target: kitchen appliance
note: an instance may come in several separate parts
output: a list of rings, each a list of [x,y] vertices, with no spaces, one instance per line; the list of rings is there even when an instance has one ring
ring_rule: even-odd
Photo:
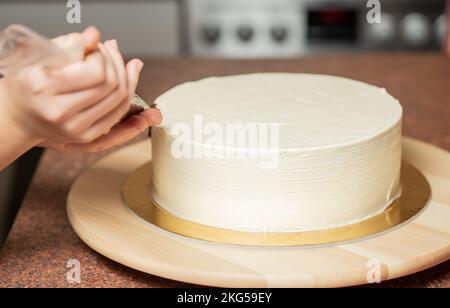
[[[445,13],[445,0],[380,0],[380,23],[369,23],[367,17],[374,9],[377,1],[355,0],[344,0],[338,1],[318,0],[185,0],[182,3],[182,33],[184,40],[184,50],[187,54],[204,56],[253,57],[267,57],[292,56],[315,53],[346,51],[379,50],[431,50],[440,48],[446,34],[447,20]]]

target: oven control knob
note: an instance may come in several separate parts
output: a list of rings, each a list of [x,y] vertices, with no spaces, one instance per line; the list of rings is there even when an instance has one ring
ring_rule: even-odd
[[[429,19],[425,16],[421,14],[417,13],[410,13],[404,17],[402,21],[400,26],[403,39],[406,44],[411,47],[422,47],[426,45],[429,41],[430,33],[430,23]]]
[[[254,34],[254,33],[253,29],[249,26],[245,26],[247,25],[238,27],[237,32],[238,37],[241,41],[245,42],[249,42],[252,38]]]
[[[395,39],[396,35],[396,31],[395,18],[391,15],[382,13],[381,16],[380,23],[370,24],[369,29],[370,38],[375,44],[380,45],[388,45],[392,43]]]
[[[442,14],[435,20],[433,28],[434,28],[434,34],[436,42],[441,46],[443,45],[445,38],[446,40],[447,30],[447,17],[443,14]]]
[[[220,28],[217,26],[213,25],[209,25],[201,28],[201,36],[204,42],[210,45],[214,44],[219,40],[220,36]]]
[[[275,42],[280,42],[280,43],[286,40],[288,34],[288,30],[285,27],[281,26],[276,26],[271,29],[271,36]]]

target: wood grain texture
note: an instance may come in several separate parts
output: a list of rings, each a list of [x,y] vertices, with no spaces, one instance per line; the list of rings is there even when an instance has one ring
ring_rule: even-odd
[[[450,171],[443,168],[450,158],[450,153],[416,140],[404,138],[404,160],[434,176],[440,176],[444,181],[432,188],[433,193],[440,197],[439,201],[432,199],[426,210],[409,224],[382,235],[348,244],[314,248],[291,247],[281,248],[250,247],[210,243],[181,236],[159,229],[139,218],[125,206],[120,194],[121,185],[128,174],[148,160],[148,156],[140,154],[150,152],[150,142],[146,141],[132,145],[108,156],[87,170],[74,184],[68,198],[68,211],[69,219],[76,233],[91,247],[102,254],[120,263],[150,274],[196,284],[226,287],[332,287],[367,284],[368,260],[377,260],[381,270],[381,279],[385,280],[411,274],[448,260],[450,256],[450,199],[443,198],[442,191],[450,190]],[[440,164],[441,169],[434,168]]]
[[[137,271],[110,260],[91,249],[76,236],[68,222],[65,206],[69,190],[74,181],[86,168],[112,151],[91,154],[73,153],[63,153],[47,150],[43,156],[11,231],[0,255],[0,287],[185,287],[190,285]],[[164,91],[179,83],[208,76],[268,71],[332,74],[356,79],[382,86],[399,99],[404,109],[403,134],[428,142],[450,151],[450,105],[448,100],[450,85],[450,58],[438,53],[390,53],[386,54],[351,54],[315,56],[282,60],[235,60],[180,58],[143,58],[145,64],[138,91],[147,102],[151,102]],[[442,264],[415,274],[367,286],[375,287],[450,287],[450,260]],[[67,259],[77,258],[81,264],[81,284],[69,284],[65,279]],[[429,181],[443,184],[441,178],[427,174]],[[440,190],[441,199],[450,193]],[[143,133],[138,139],[146,138],[147,133]]]

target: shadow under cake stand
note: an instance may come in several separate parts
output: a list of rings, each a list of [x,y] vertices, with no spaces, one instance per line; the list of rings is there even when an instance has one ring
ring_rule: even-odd
[[[161,225],[164,229],[157,227],[159,223],[146,218],[148,200],[136,199],[133,205],[125,203],[121,192],[139,168],[144,172],[151,152],[150,140],[137,143],[112,153],[89,168],[74,183],[68,196],[67,209],[70,223],[80,238],[93,249],[116,262],[147,273],[175,280],[204,285],[228,287],[332,287],[362,284],[378,279],[386,280],[414,273],[448,260],[450,256],[450,167],[450,152],[414,139],[403,137],[402,159],[417,172],[415,182],[424,181],[425,185],[418,186],[431,188],[431,197],[428,190],[426,206],[414,207],[414,215],[393,225],[387,230],[373,230],[360,238],[346,238],[338,243],[328,243],[322,239],[315,246],[314,239],[319,237],[309,237],[303,245],[274,247],[278,245],[248,246],[220,243],[197,239],[177,234],[177,229]],[[415,197],[404,204],[412,204],[424,195],[414,195],[415,187],[411,186],[409,195]],[[172,221],[172,226],[185,226],[186,221]]]

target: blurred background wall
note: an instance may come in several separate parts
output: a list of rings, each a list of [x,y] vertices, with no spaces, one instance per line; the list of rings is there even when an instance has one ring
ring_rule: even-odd
[[[46,35],[52,37],[70,32],[79,31],[90,25],[94,25],[100,29],[103,39],[115,38],[119,41],[121,49],[128,55],[148,56],[155,55],[164,55],[169,56],[177,54],[179,49],[178,28],[178,2],[174,0],[112,0],[108,1],[102,0],[81,0],[81,24],[69,24],[66,20],[66,15],[69,10],[66,6],[67,0],[41,0],[37,1],[29,0],[0,0],[0,29],[12,23],[21,23]]]

